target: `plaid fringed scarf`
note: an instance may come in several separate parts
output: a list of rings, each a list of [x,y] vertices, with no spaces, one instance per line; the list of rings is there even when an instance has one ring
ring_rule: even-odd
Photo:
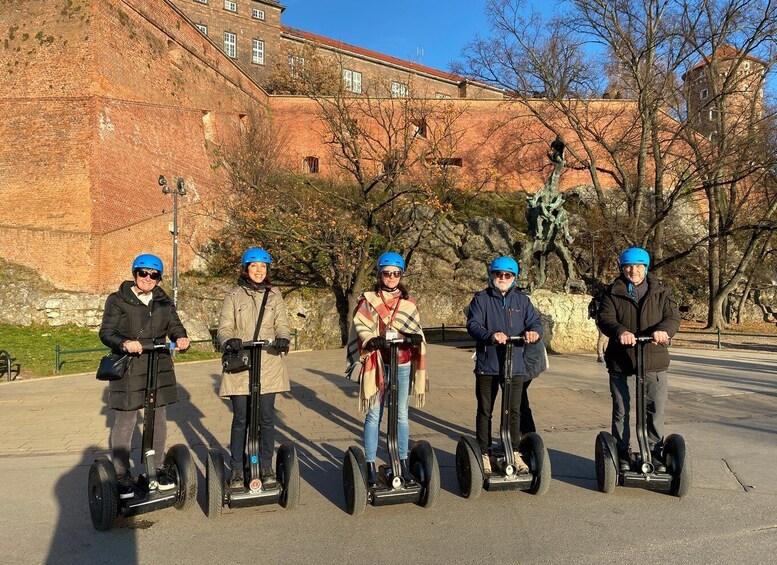
[[[423,334],[416,302],[413,298],[403,299],[383,293],[387,299],[385,304],[379,294],[369,290],[360,297],[350,332],[347,350],[347,376],[354,381],[354,373],[358,371],[359,393],[359,411],[366,412],[381,400],[383,391],[384,368],[380,352],[376,351],[370,352],[363,349],[364,344],[373,338],[381,335],[381,326],[393,328],[402,334]],[[410,390],[416,401],[416,407],[423,407],[428,386],[426,374],[426,353],[425,342],[418,348],[412,348],[411,375]],[[394,312],[398,299],[400,303],[395,314]]]

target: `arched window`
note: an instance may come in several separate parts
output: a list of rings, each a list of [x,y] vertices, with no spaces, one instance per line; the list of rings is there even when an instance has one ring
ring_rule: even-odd
[[[303,159],[303,172],[310,174],[317,174],[319,171],[319,158],[314,156],[308,156]]]

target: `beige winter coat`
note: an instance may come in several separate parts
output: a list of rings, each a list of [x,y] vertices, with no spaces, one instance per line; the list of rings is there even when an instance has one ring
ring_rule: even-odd
[[[239,338],[244,341],[251,341],[253,337],[264,292],[237,286],[228,292],[224,299],[220,315],[217,338],[222,347],[229,338]],[[281,292],[271,287],[258,337],[261,340],[274,340],[278,338],[290,339],[290,329],[284,301]],[[261,370],[261,393],[273,393],[290,391],[289,379],[284,359],[274,348],[271,347],[262,351]],[[223,373],[219,393],[221,397],[249,394],[249,377],[248,370],[240,373]]]

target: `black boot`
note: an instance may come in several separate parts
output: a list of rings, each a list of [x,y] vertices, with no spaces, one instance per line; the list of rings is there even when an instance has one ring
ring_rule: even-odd
[[[400,459],[400,469],[402,477],[405,482],[410,482],[414,480],[414,479],[408,468],[407,459]]]
[[[631,470],[630,453],[627,451],[620,451],[620,449],[618,453],[619,459],[619,468],[620,472],[627,472]]]
[[[651,455],[654,468],[657,473],[667,473],[667,468],[660,449],[652,451]]]
[[[261,468],[260,476],[262,483],[265,488],[273,488],[277,486],[277,481],[275,473],[271,467]]]
[[[240,489],[240,490],[244,488],[244,474],[242,469],[233,469],[227,486],[231,489]]]
[[[367,462],[367,479],[369,486],[376,486],[378,481],[377,480],[377,471],[376,464],[373,460],[373,462]]]

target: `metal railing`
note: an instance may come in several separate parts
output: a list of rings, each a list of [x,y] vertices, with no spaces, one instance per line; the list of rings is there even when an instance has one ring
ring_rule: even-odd
[[[723,343],[722,336],[752,338],[763,338],[776,340],[774,341],[777,346],[777,334],[753,334],[747,333],[725,332],[718,328],[714,331],[692,330],[679,330],[675,336],[676,337],[682,334],[690,334],[715,336],[717,349],[722,349]]]
[[[14,363],[15,359],[10,356],[10,353],[4,350],[0,350],[0,371],[0,378],[6,372],[9,383],[16,378],[13,375],[14,371],[18,377],[20,371],[20,367],[18,363]]]
[[[57,344],[55,347],[55,374],[59,374],[63,365],[66,361],[62,359],[63,356],[90,353],[109,353],[110,349],[105,347],[88,349],[64,350]],[[200,340],[194,340],[190,342],[192,345],[206,343],[212,344],[214,352],[220,352],[220,346],[215,336],[210,339]],[[296,329],[292,332],[293,344],[293,349],[298,349],[298,332]],[[2,353],[7,353],[3,351]]]

